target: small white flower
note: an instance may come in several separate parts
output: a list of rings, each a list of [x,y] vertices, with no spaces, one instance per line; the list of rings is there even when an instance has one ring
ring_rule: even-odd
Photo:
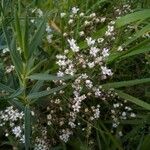
[[[91,47],[90,51],[90,55],[91,55],[95,57],[97,56],[97,53],[101,50],[99,48],[95,47]]]
[[[89,68],[93,68],[95,66],[94,62],[89,62],[88,64]]]
[[[76,41],[73,39],[68,39],[68,41],[70,45],[71,50],[74,52],[78,52],[79,51],[79,47],[76,45]]]
[[[74,14],[78,14],[77,13],[79,10],[79,8],[75,7],[72,8],[72,13]]]
[[[47,33],[51,33],[52,31],[52,30],[49,25],[48,22],[46,26],[46,31]]]
[[[6,69],[6,73],[10,73],[11,72],[15,69],[15,66],[11,65],[9,66],[7,66]]]
[[[70,19],[68,22],[68,24],[72,24],[73,23],[73,19]]]
[[[105,66],[101,66],[103,76],[104,75],[112,76],[113,74],[111,70],[112,69],[109,69]]]
[[[52,39],[53,35],[51,33],[50,35],[47,35],[47,38],[46,36],[48,43],[52,43]]]
[[[64,18],[66,15],[66,13],[62,12],[64,13],[60,13],[61,18]]]
[[[96,16],[95,12],[94,14],[93,12],[91,15],[90,13],[90,18],[92,18]]]
[[[93,46],[95,43],[95,39],[94,41],[91,37],[87,37],[89,38],[86,38],[87,44],[89,46]]]
[[[83,17],[84,15],[83,11],[82,13],[79,14],[80,17]]]
[[[3,54],[4,54],[10,51],[8,48],[4,48],[3,50]]]
[[[80,36],[84,36],[85,32],[84,34],[84,31],[80,31],[79,34]]]
[[[109,49],[105,48],[102,50],[102,54],[104,58],[109,56]]]
[[[119,46],[117,50],[118,51],[123,51],[123,47],[121,46]]]
[[[20,126],[16,126],[18,127],[14,127],[12,130],[13,134],[15,134],[16,137],[21,137],[21,133],[22,133]]]
[[[107,17],[102,17],[101,20],[101,22],[105,22],[106,18]]]
[[[135,113],[131,113],[130,116],[134,118],[136,117]]]
[[[104,40],[104,38],[98,38],[97,41],[98,43],[102,43]]]
[[[40,9],[38,9],[36,10],[40,18],[41,17],[43,16],[43,11]]]
[[[58,77],[63,77],[64,75],[65,74],[61,71],[60,70],[57,74]]]
[[[90,24],[90,22],[86,20],[84,23],[85,26],[89,26]]]

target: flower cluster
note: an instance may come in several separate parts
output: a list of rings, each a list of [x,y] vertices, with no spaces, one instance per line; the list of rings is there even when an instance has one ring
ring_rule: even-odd
[[[107,61],[111,51],[112,46],[114,42],[116,34],[115,27],[115,22],[112,20],[108,22],[106,17],[99,16],[95,13],[92,13],[87,16],[76,7],[73,7],[68,21],[65,29],[63,35],[66,42],[66,46],[62,54],[58,54],[56,57],[56,63],[58,67],[57,77],[63,77],[66,75],[70,75],[75,78],[70,81],[66,82],[61,80],[55,82],[56,85],[68,85],[66,90],[62,90],[58,93],[52,96],[47,110],[47,124],[50,126],[54,124],[58,127],[58,131],[62,134],[59,137],[61,141],[68,142],[69,138],[74,132],[78,127],[84,125],[81,119],[85,119],[89,122],[98,121],[99,118],[103,119],[111,116],[113,122],[112,126],[115,127],[119,126],[120,120],[128,118],[136,115],[132,112],[127,114],[125,118],[124,105],[120,102],[117,112],[113,109],[103,110],[105,108],[101,107],[104,106],[108,103],[113,106],[117,106],[113,103],[120,99],[117,95],[117,93],[113,92],[112,89],[108,90],[103,89],[101,85],[108,79],[113,76],[113,72],[107,65]],[[107,20],[108,24],[105,32],[102,36],[94,38],[94,36],[91,36],[92,32],[96,30],[97,26],[106,23]],[[74,30],[71,29],[76,27],[76,23],[80,19],[82,20],[81,27],[79,32],[79,39],[82,39],[84,45],[80,46],[81,45],[80,41],[75,38]],[[60,15],[62,19],[66,17],[66,15],[63,11]],[[104,113],[106,110],[108,113]],[[121,47],[119,49],[121,52]],[[66,101],[66,103],[63,102]]]
[[[12,130],[10,131],[11,133],[9,133],[9,131],[6,130],[5,136],[10,136],[8,135],[12,133],[13,135],[14,134],[16,138],[17,138],[21,141],[20,142],[24,143],[23,124],[21,126],[20,124],[23,120],[24,113],[23,112],[19,112],[18,109],[14,109],[13,106],[9,106],[11,107],[7,107],[4,111],[0,111],[0,127],[6,126],[10,126],[8,127]]]

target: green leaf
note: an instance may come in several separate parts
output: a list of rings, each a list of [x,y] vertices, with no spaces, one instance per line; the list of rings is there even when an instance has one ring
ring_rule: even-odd
[[[130,44],[134,41],[137,40],[137,39],[150,31],[150,24],[149,24],[145,26],[140,30],[138,31],[134,34],[132,36],[129,40],[124,43],[125,47],[126,46]]]
[[[32,93],[27,96],[27,98],[31,100],[32,99],[37,99],[31,102],[34,102],[39,98],[47,96],[55,92],[59,91],[64,88],[66,87],[64,86],[58,86],[58,87],[50,89],[51,90],[47,90],[39,92]]]
[[[36,83],[32,88],[30,92],[30,94],[33,93],[40,91],[39,90],[43,85],[44,81],[37,81]]]
[[[15,90],[11,88],[10,87],[5,85],[1,83],[0,84],[0,90],[5,90],[7,92],[15,92]]]
[[[138,79],[134,80],[124,81],[116,82],[103,84],[102,87],[106,89],[111,88],[118,88],[123,87],[132,86],[136,85],[150,82],[150,78],[145,78],[143,79]]]
[[[36,73],[38,74],[33,74],[33,75],[26,77],[33,80],[44,80],[42,81],[47,80],[51,81],[54,80],[66,80],[71,79],[74,77],[70,75],[66,75],[62,77],[58,77],[54,75],[47,74],[43,73]]]
[[[9,103],[17,108],[21,111],[24,111],[24,105],[16,98],[8,100]]]
[[[30,144],[31,130],[31,114],[30,110],[28,106],[25,106],[24,112],[25,116],[24,120],[25,118],[25,149],[28,150],[30,149]]]
[[[129,14],[127,14],[127,15],[120,18],[116,20],[116,26],[119,27],[126,25],[139,20],[144,20],[148,18],[150,18],[150,9],[146,9],[141,11],[140,11]]]
[[[13,38],[10,51],[11,58],[15,67],[15,69],[19,76],[20,74],[21,76],[23,69],[22,59],[19,53],[16,48],[16,46],[15,39]]]
[[[42,39],[45,29],[45,19],[44,19],[39,26],[31,41],[29,45],[29,51],[30,49],[29,53],[29,57],[31,57],[33,53],[37,50],[37,47],[40,43]]]
[[[31,59],[29,59],[28,63],[27,72],[28,70],[28,75],[29,75],[33,72],[34,72],[40,68],[43,64],[43,63],[47,61],[47,59],[42,60],[36,65],[32,68],[30,67],[32,67],[34,63],[33,62],[34,62],[34,58],[31,57]],[[31,60],[32,62],[30,62]]]
[[[143,108],[147,110],[150,110],[150,104],[148,104],[148,103],[141,100],[130,95],[123,92],[119,90],[115,90],[119,97],[131,102],[137,105],[142,107]]]
[[[19,43],[19,45],[21,48],[22,49],[23,48],[22,43],[22,35],[20,21],[18,16],[18,12],[16,10],[15,13],[15,28],[17,35],[17,39]]]
[[[144,138],[143,142],[141,146],[140,150],[149,150],[150,146],[150,141],[149,143],[150,139],[150,135],[146,135]]]
[[[29,27],[28,22],[28,18],[26,14],[26,16],[25,23],[23,24],[25,24],[23,30],[24,28],[22,38],[23,48],[24,56],[26,60],[28,60],[29,52],[29,35],[28,31],[29,33],[28,29]]]
[[[147,46],[137,49],[133,50],[130,52],[120,57],[121,58],[126,58],[139,54],[146,53],[150,51],[150,45],[147,45]]]
[[[7,98],[10,99],[15,98],[22,94],[25,89],[23,87],[18,89],[13,93]]]
[[[125,58],[135,55],[142,53],[144,53],[148,51],[149,51],[149,42],[150,40],[148,39],[146,39],[136,45],[132,47],[128,50],[127,51],[119,52],[116,51],[112,52],[107,60],[107,62],[108,64],[112,62],[115,62],[115,60],[117,61],[123,59],[121,58]],[[132,54],[129,54],[130,53]]]

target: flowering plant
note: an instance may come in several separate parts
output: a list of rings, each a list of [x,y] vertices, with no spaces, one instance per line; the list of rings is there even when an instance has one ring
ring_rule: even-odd
[[[41,9],[37,1],[27,9],[25,13],[24,6],[25,2],[18,1],[15,5],[17,6],[13,15],[9,19],[10,11],[5,11],[4,2],[1,3],[1,11],[2,21],[1,29],[2,33],[1,40],[2,46],[0,54],[1,83],[0,84],[0,98],[3,102],[0,102],[0,127],[4,129],[4,133],[0,133],[8,142],[13,148],[42,150],[55,149],[67,149],[71,148],[78,149],[133,149],[135,144],[139,139],[139,135],[149,136],[143,130],[136,134],[137,130],[143,128],[135,122],[143,121],[143,127],[149,131],[148,124],[148,117],[147,113],[150,108],[149,103],[133,96],[136,92],[131,92],[132,86],[144,83],[150,82],[150,78],[147,78],[147,66],[145,64],[149,65],[149,56],[148,54],[149,26],[145,20],[150,16],[146,14],[150,11],[148,10],[135,11],[137,4],[122,1],[116,6],[116,2],[98,1],[96,3],[88,2],[85,9],[82,2],[75,6],[72,2],[69,6],[69,2],[60,3],[61,7],[55,10],[55,5],[52,11],[47,11],[49,7]],[[146,74],[143,79],[138,73],[129,72],[130,66],[124,60],[128,59],[132,64],[131,56],[136,57],[138,53],[146,56],[142,59],[143,67],[145,67],[143,74]],[[137,138],[134,142],[127,137],[137,135]],[[133,22],[137,22],[138,20],[142,21],[134,26]],[[136,126],[136,131],[132,125],[132,121]],[[137,58],[132,60],[136,64]],[[11,7],[15,3],[9,3]],[[136,77],[130,79],[130,75]],[[138,15],[143,16],[142,20]],[[4,143],[4,147],[9,146]],[[128,142],[128,146],[124,145]],[[140,77],[141,79],[134,79]]]

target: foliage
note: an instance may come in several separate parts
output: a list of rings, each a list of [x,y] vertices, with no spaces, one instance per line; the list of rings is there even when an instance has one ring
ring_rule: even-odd
[[[150,105],[148,100],[150,96],[149,92],[150,88],[150,39],[150,2],[146,0],[141,1],[137,0],[132,0],[128,1],[124,0],[88,0],[76,1],[70,0],[66,1],[38,0],[31,1],[23,0],[1,0],[0,5],[0,106],[0,149],[40,149],[44,150],[51,149],[68,149],[83,150],[87,149],[122,150],[134,149],[141,150],[148,150],[150,141]]]

